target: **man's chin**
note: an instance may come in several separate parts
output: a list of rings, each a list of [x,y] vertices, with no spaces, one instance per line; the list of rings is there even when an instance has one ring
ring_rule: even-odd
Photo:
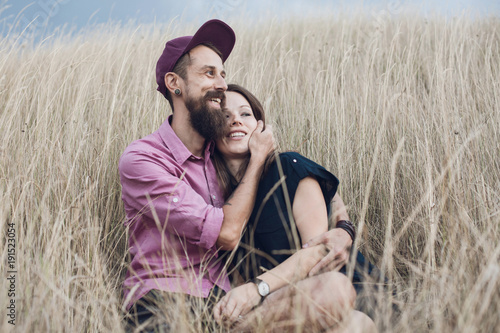
[[[220,110],[206,110],[208,117],[204,118],[196,119],[191,119],[191,122],[194,129],[207,140],[217,140],[222,138],[225,134],[225,117],[222,122],[220,118],[218,122],[216,112],[222,114]]]
[[[219,104],[209,101],[199,104],[200,107],[196,107],[195,103],[191,103],[191,101],[185,103],[190,113],[190,119],[192,127],[202,136],[207,140],[216,140],[222,137],[225,133],[226,119]]]

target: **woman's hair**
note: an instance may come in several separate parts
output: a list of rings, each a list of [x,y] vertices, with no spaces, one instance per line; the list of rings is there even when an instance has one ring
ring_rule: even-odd
[[[234,92],[238,93],[244,97],[248,102],[250,106],[257,121],[261,120],[265,123],[265,115],[264,110],[259,100],[249,91],[245,88],[236,84],[229,84],[227,90],[227,92]]]
[[[238,183],[237,179],[241,179],[245,173],[250,159],[250,153],[247,157],[237,173],[236,178],[232,175],[220,151],[216,148],[213,156],[213,160],[216,171],[219,184],[226,200],[232,192],[234,188]],[[252,110],[256,120],[262,120],[264,123],[264,130],[265,128],[265,115],[264,110],[260,102],[253,94],[243,87],[236,84],[229,84],[228,87],[227,92],[236,92],[243,96],[248,102]],[[268,167],[274,160],[275,155],[273,150],[268,156],[264,165],[263,176],[267,170]]]

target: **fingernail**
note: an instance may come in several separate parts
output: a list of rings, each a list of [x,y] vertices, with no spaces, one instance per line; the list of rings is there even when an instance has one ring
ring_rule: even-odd
[[[306,248],[309,247],[309,244],[307,243],[303,245],[302,248]]]

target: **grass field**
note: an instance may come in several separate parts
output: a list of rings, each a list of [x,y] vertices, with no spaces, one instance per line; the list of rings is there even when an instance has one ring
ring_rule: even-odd
[[[382,294],[376,323],[381,332],[498,332],[500,301],[500,18],[422,18],[398,15],[383,21],[367,16],[340,15],[326,19],[271,20],[258,24],[233,24],[237,35],[236,48],[226,64],[228,81],[244,85],[262,99],[282,150],[295,150],[330,169],[341,181],[340,192],[361,235],[357,245],[390,278],[397,290],[395,297]],[[168,104],[156,90],[154,72],[156,61],[168,39],[193,32],[197,29],[175,21],[162,26],[140,27],[109,25],[96,27],[76,36],[58,35],[33,46],[34,38],[10,35],[0,40],[0,240],[1,267],[0,332],[122,332],[122,282],[127,265],[126,233],[117,162],[127,144],[156,130],[170,112]],[[391,322],[391,302],[399,303],[402,314]],[[9,324],[10,301],[15,300],[15,326]],[[15,261],[9,259],[9,249],[15,248]],[[15,297],[8,297],[9,289],[15,291]],[[195,325],[185,327],[195,333]]]

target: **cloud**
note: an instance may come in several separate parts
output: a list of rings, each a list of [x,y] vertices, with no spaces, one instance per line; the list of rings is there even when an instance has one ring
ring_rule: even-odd
[[[8,0],[3,2],[11,7],[0,13],[0,21],[6,26],[17,24],[19,29],[23,29],[31,22],[32,28],[48,30],[65,24],[74,26],[78,29],[88,24],[101,23],[109,21],[127,21],[132,19],[139,23],[162,22],[167,22],[176,17],[180,17],[184,21],[198,24],[210,18],[216,17],[230,22],[234,19],[243,17],[256,18],[269,14],[281,17],[304,15],[314,13],[323,13],[341,8],[348,8],[362,3],[370,10],[381,10],[396,6],[403,9],[413,6],[413,10],[423,12],[436,11],[442,14],[456,14],[465,9],[470,9],[483,14],[493,14],[500,15],[500,0],[473,0],[445,1],[425,0],[421,1],[413,0],[360,0],[356,1],[298,0],[277,1],[259,0],[213,0],[209,1],[195,0],[144,0],[140,1],[134,0],[21,0]],[[18,14],[25,8],[21,15]]]

